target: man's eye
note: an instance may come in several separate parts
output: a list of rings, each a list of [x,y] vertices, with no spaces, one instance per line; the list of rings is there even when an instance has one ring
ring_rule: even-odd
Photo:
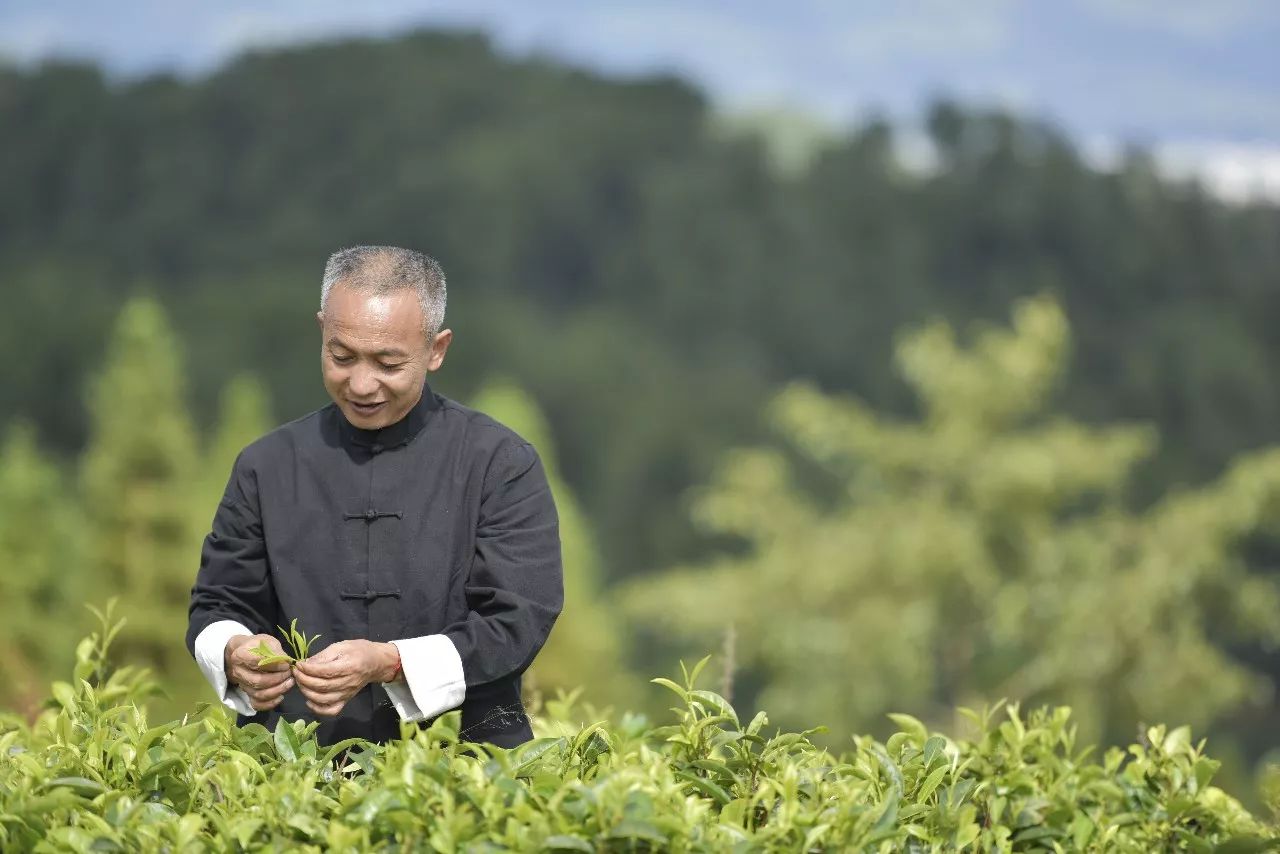
[[[384,369],[383,370],[390,373],[397,372],[403,367],[403,363],[393,365],[389,365],[384,363],[380,366]]]
[[[348,364],[353,360],[353,356],[345,355],[331,354],[331,359],[338,364]]]

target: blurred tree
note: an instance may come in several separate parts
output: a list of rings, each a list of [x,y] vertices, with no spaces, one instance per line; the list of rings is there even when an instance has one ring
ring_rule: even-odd
[[[564,568],[565,603],[549,639],[530,670],[525,687],[550,695],[557,689],[583,689],[582,698],[593,703],[629,708],[634,701],[636,679],[624,666],[616,605],[600,591],[600,560],[591,531],[577,501],[560,476],[555,447],[548,423],[534,400],[508,379],[490,378],[481,388],[469,404],[515,431],[538,450],[555,499],[559,519]]]
[[[270,402],[265,386],[254,375],[242,374],[231,379],[224,387],[220,398],[219,415],[215,430],[202,461],[198,493],[192,505],[195,529],[206,534],[226,487],[235,459],[245,447],[268,432],[271,427]],[[191,556],[191,561],[198,561],[198,552]]]
[[[82,491],[90,539],[87,584],[81,596],[96,603],[118,595],[121,613],[129,621],[120,640],[122,656],[154,668],[179,709],[187,706],[203,681],[184,645],[187,608],[203,531],[192,523],[192,501],[197,496],[201,466],[195,433],[186,408],[181,354],[160,305],[151,297],[132,298],[119,315],[103,369],[93,380],[88,400],[91,417],[90,440],[82,461]]]
[[[78,508],[57,465],[42,455],[36,443],[36,431],[30,424],[18,423],[10,428],[0,449],[0,601],[6,603],[5,619],[0,622],[0,705],[30,714],[46,694],[50,674],[63,670],[73,661],[71,653],[85,623],[80,594],[85,580],[82,526]]]
[[[684,656],[714,648],[726,623],[737,624],[740,661],[761,691],[758,703],[786,721],[823,720],[839,731],[873,726],[887,710],[909,709],[938,719],[956,704],[974,705],[1001,697],[1071,703],[1094,734],[1125,738],[1137,720],[1170,719],[1202,727],[1232,705],[1269,695],[1267,680],[1242,666],[1209,638],[1209,630],[1231,625],[1233,639],[1280,639],[1280,594],[1274,580],[1249,574],[1240,550],[1247,536],[1280,520],[1280,451],[1242,457],[1223,478],[1197,491],[1174,493],[1144,513],[1131,512],[1123,499],[1135,465],[1154,449],[1154,433],[1137,427],[1090,428],[1046,413],[1046,399],[1066,362],[1067,324],[1056,302],[1043,298],[1018,303],[1012,331],[988,329],[967,350],[958,345],[949,326],[937,322],[900,340],[897,363],[921,402],[919,421],[899,421],[878,415],[861,403],[829,397],[806,385],[795,385],[776,398],[771,410],[786,447],[733,452],[695,505],[698,520],[716,532],[738,537],[744,550],[632,584],[627,592],[628,609],[651,632],[681,639]]]

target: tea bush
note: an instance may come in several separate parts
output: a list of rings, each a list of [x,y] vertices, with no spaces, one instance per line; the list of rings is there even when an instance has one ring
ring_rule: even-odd
[[[1078,746],[1068,708],[1047,708],[1024,714],[1014,703],[965,713],[975,727],[967,741],[935,734],[909,715],[892,716],[899,729],[883,743],[861,735],[839,756],[814,746],[808,732],[771,732],[764,712],[744,723],[722,696],[695,687],[700,664],[678,682],[654,679],[677,698],[672,724],[654,727],[641,716],[625,714],[616,723],[575,724],[571,698],[549,703],[536,718],[537,739],[512,750],[459,742],[459,713],[445,714],[426,730],[406,726],[403,740],[384,747],[357,740],[323,748],[313,739],[314,724],[237,727],[221,707],[206,705],[182,719],[151,726],[141,703],[156,690],[146,671],[131,667],[108,670],[106,652],[119,625],[104,627],[79,644],[73,682],[55,682],[49,706],[32,725],[10,716],[0,729],[0,849],[41,851],[468,851],[536,850],[570,852],[655,851],[1252,851],[1272,847],[1276,832],[1210,783],[1217,766],[1183,728],[1150,727],[1139,743],[1093,758],[1093,750]]]

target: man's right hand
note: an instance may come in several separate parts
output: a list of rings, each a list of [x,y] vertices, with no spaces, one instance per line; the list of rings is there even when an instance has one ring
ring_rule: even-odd
[[[280,640],[265,633],[253,636],[238,635],[228,639],[224,654],[224,665],[228,680],[243,689],[248,696],[254,709],[263,711],[275,708],[294,684],[291,668],[287,662],[279,662],[262,667],[258,667],[258,655],[250,650],[262,642],[276,654],[284,655]]]

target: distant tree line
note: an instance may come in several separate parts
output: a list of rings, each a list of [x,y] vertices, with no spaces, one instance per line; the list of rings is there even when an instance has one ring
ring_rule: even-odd
[[[1055,404],[1089,422],[1138,419],[1157,425],[1167,444],[1136,481],[1140,501],[1172,484],[1205,479],[1236,452],[1270,442],[1280,421],[1280,388],[1271,375],[1280,355],[1280,209],[1223,206],[1197,187],[1164,182],[1139,150],[1109,174],[1088,166],[1065,135],[1039,122],[938,103],[926,115],[939,166],[928,176],[906,172],[894,155],[894,129],[875,120],[830,141],[798,176],[773,169],[760,138],[716,132],[706,97],[678,78],[609,79],[542,59],[506,58],[479,34],[421,32],[391,41],[359,40],[245,54],[209,76],[189,80],[165,74],[115,83],[92,65],[68,63],[0,70],[0,280],[10,301],[0,317],[0,412],[30,417],[50,450],[73,451],[87,439],[82,385],[127,294],[150,291],[167,307],[189,354],[196,421],[209,424],[225,378],[247,369],[263,376],[281,421],[323,404],[312,321],[322,260],[337,247],[363,242],[407,244],[438,256],[452,285],[449,321],[459,335],[440,387],[465,400],[495,371],[511,377],[544,407],[560,443],[564,473],[589,510],[611,579],[705,552],[679,495],[708,475],[720,448],[761,438],[760,406],[781,383],[801,377],[892,411],[909,412],[915,400],[889,367],[893,330],[939,315],[956,322],[1003,315],[1015,297],[1049,290],[1064,302],[1075,334],[1074,364]]]

